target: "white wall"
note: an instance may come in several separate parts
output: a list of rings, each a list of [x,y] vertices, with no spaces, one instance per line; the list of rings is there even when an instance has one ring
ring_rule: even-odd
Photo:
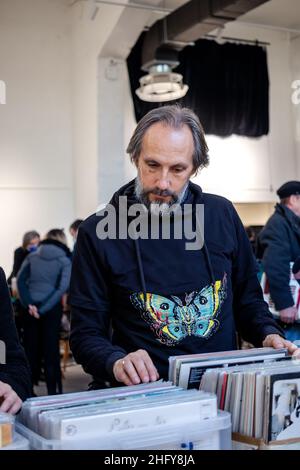
[[[119,105],[114,96],[114,85],[112,81],[111,94],[108,95],[109,101],[99,101],[99,95],[103,96],[101,69],[98,69],[98,60],[102,49],[109,35],[114,28],[124,8],[101,5],[94,20],[90,19],[92,11],[88,2],[81,2],[76,4],[71,8],[72,16],[72,74],[73,81],[72,94],[73,145],[75,198],[75,216],[85,218],[96,210],[100,201],[99,186],[99,162],[106,161],[108,166],[110,161],[110,147],[102,145],[100,155],[99,150],[99,132],[103,127],[105,120],[111,121],[114,109],[109,102]],[[114,187],[113,174],[106,175],[112,187]],[[113,127],[107,129],[113,138]]]
[[[6,105],[0,105],[0,203],[1,225],[0,262],[8,274],[12,265],[13,249],[20,244],[23,233],[28,230],[36,229],[43,234],[51,227],[68,227],[73,218],[71,117],[70,72],[71,59],[70,42],[71,37],[68,0],[1,0],[0,7],[0,79],[5,81],[7,89]]]
[[[99,143],[98,168],[98,200],[100,205],[107,202],[111,199],[112,193],[131,179],[135,177],[136,172],[126,152],[127,145],[131,135],[132,130],[136,125],[133,113],[133,105],[129,88],[129,82],[126,61],[119,59],[104,58],[99,57],[98,79],[99,95],[98,93],[99,113],[98,135]]]
[[[300,36],[298,35],[295,39],[291,38],[291,64],[292,82],[299,81],[297,89],[292,89],[291,92],[295,94],[295,103],[292,104],[293,119],[294,121],[293,126],[293,130],[294,134],[296,155],[296,161],[297,179],[300,179],[300,90],[299,86],[300,80]]]
[[[125,8],[100,5],[95,20],[91,19],[90,2],[79,2],[71,6],[68,0],[0,0],[0,79],[5,81],[7,88],[6,105],[0,105],[0,203],[2,230],[0,249],[0,262],[9,273],[11,267],[13,249],[19,245],[24,231],[35,228],[43,233],[53,226],[67,227],[74,217],[85,217],[94,212],[98,204],[107,200],[115,189],[133,177],[135,172],[125,151],[135,125],[133,109],[124,57],[117,55],[118,69],[116,80],[110,78],[105,74],[110,57],[104,56],[110,48],[106,48]],[[300,39],[290,42],[290,37],[284,33],[233,24],[226,27],[225,35],[271,42],[268,48],[271,107],[270,112],[271,130],[270,135],[261,139],[251,139],[235,137],[225,139],[209,136],[211,166],[196,178],[205,190],[220,193],[238,203],[255,202],[271,203],[277,199],[274,190],[284,181],[295,178],[297,165],[300,178],[300,108],[291,104],[291,84],[293,79],[300,79],[299,47]],[[246,214],[246,206],[240,206],[244,215],[255,223],[255,206]],[[261,220],[268,211],[260,206],[256,220]]]
[[[291,95],[291,87],[292,77],[290,61],[291,49],[290,36],[286,33],[251,27],[232,22],[225,27],[224,36],[264,41],[271,44],[267,48],[270,85],[270,134],[258,139],[235,136],[224,139],[214,136],[206,136],[210,150],[210,165],[195,178],[196,182],[202,186],[205,191],[220,194],[238,203],[271,203],[271,207],[277,199],[276,190],[283,182],[295,178],[296,162]],[[119,161],[116,156],[113,162],[107,164],[105,178],[109,181],[106,185],[106,193],[112,192],[115,188],[113,177],[115,171],[113,166],[117,165],[123,170],[125,150],[135,126],[135,122],[129,87],[123,87],[127,95],[119,101],[120,109],[125,109],[123,127],[125,135],[123,147],[120,138],[114,150],[115,155],[119,154]],[[116,83],[106,83],[106,100],[114,100]],[[124,180],[131,178],[134,174],[134,170],[126,157]],[[263,217],[258,209],[257,220],[259,224]],[[118,124],[118,129],[122,128],[120,118]],[[253,206],[249,217],[253,218]],[[247,209],[244,205],[244,215]],[[126,76],[122,80],[129,80]]]
[[[274,203],[235,203],[234,205],[244,225],[244,226],[255,225],[264,225],[268,219],[274,211]]]

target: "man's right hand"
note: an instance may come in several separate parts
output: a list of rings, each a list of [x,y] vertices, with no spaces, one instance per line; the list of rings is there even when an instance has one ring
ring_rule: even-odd
[[[280,317],[280,318],[283,323],[290,324],[294,323],[297,316],[297,309],[294,305],[293,307],[289,307],[285,309],[279,311]]]
[[[16,393],[9,384],[0,381],[0,411],[12,414],[16,414],[20,409],[22,405],[22,401]]]
[[[151,359],[148,353],[144,350],[140,349],[140,350],[130,353],[126,356],[121,359],[117,360],[114,364],[113,369],[113,373],[116,380],[125,384],[126,385],[136,385],[142,382],[143,383],[153,382],[158,380],[159,376],[158,372]]]

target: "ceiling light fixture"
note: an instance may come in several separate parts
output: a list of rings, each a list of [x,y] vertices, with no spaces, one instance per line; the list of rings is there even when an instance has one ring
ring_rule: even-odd
[[[165,102],[179,99],[185,96],[189,87],[183,83],[183,78],[181,74],[172,72],[171,66],[167,64],[156,64],[151,67],[148,75],[144,76],[140,79],[140,88],[136,90],[136,94],[141,100],[149,102]]]

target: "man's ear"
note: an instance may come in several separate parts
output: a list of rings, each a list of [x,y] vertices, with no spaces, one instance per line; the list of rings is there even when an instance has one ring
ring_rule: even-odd
[[[289,199],[290,204],[294,207],[297,204],[298,200],[298,196],[296,195],[291,195]]]

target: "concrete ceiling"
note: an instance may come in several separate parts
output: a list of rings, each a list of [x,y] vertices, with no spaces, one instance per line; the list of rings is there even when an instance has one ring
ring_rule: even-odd
[[[128,3],[135,3],[149,5],[153,6],[154,11],[130,8],[125,8],[116,27],[110,36],[101,53],[102,56],[111,56],[117,58],[127,58],[131,48],[135,43],[140,34],[145,28],[149,27],[156,21],[162,18],[164,14],[154,10],[158,6],[174,11],[189,0],[128,0]],[[266,25],[270,27],[279,29],[284,28],[296,30],[300,30],[300,0],[268,0],[270,1],[240,17],[237,22],[242,23],[242,22],[254,24]],[[127,0],[118,0],[123,3]],[[113,2],[117,0],[105,0]]]
[[[190,0],[131,0],[127,3],[135,3],[149,5],[153,5],[153,11],[131,8],[125,8],[121,16],[117,25],[101,52],[101,56],[109,56],[117,58],[126,58],[141,33],[145,28],[149,27],[158,20],[164,17],[165,15],[154,8],[158,6],[173,11]]]
[[[242,16],[239,20],[239,22],[245,22],[254,23],[271,26],[273,27],[300,30],[300,0],[270,0],[270,1]]]

